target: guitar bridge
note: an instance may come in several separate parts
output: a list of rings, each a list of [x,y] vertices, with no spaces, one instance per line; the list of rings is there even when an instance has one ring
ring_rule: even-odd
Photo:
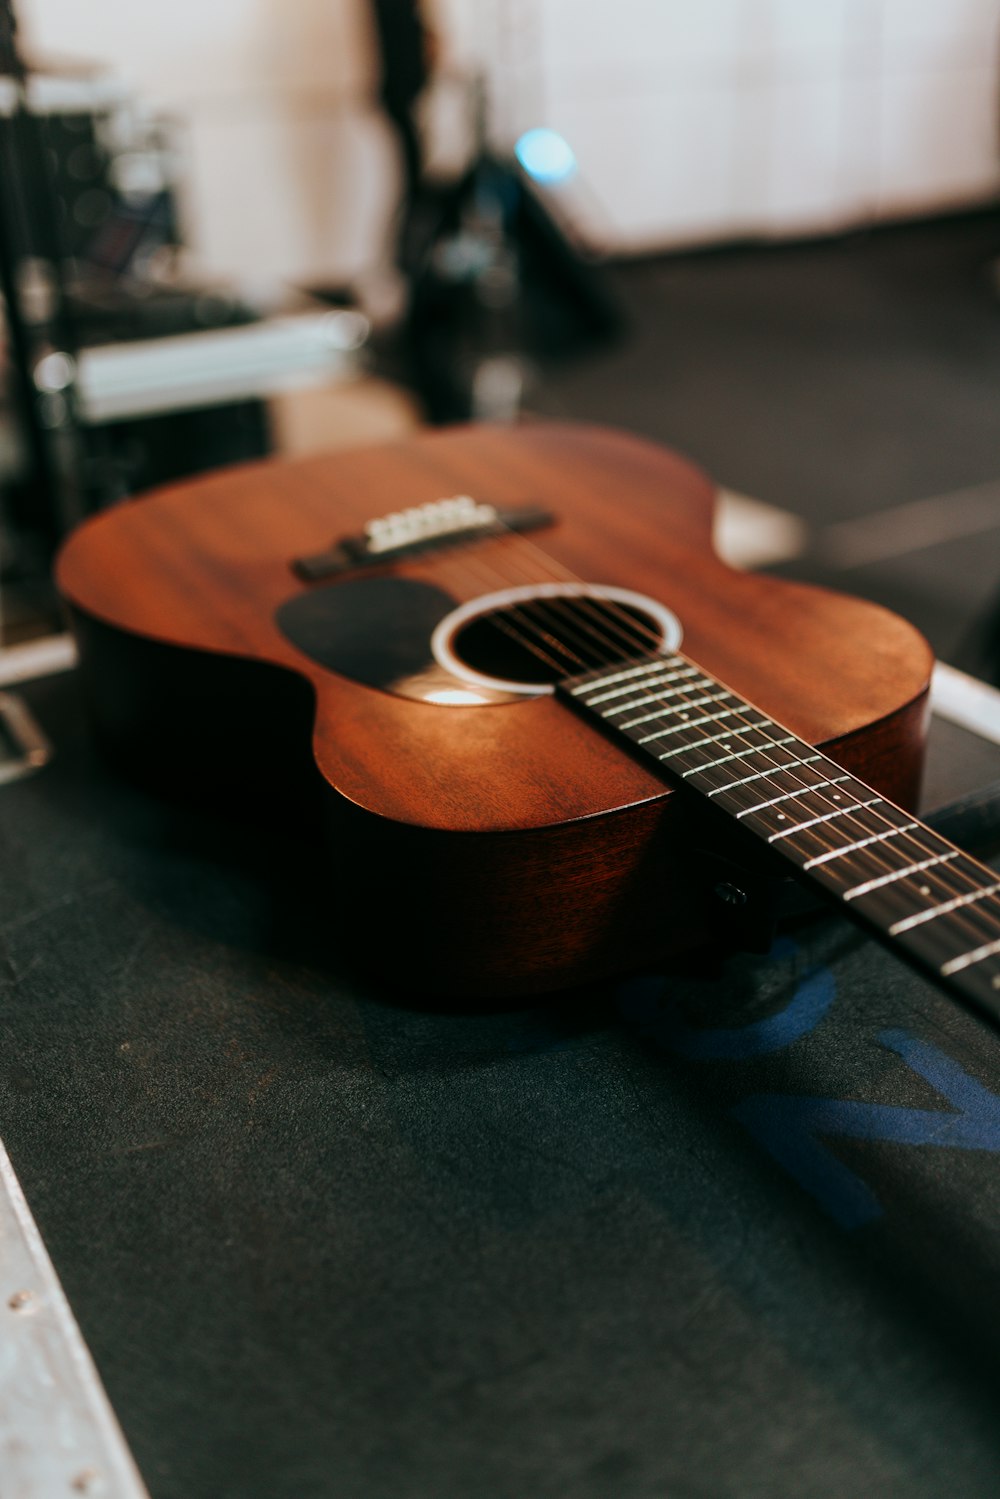
[[[554,523],[554,514],[539,507],[528,505],[506,509],[478,501],[467,495],[460,495],[391,513],[368,522],[360,535],[344,537],[322,552],[293,559],[291,568],[302,581],[316,582],[358,570],[407,558],[433,548],[458,545],[479,539],[485,535],[527,531]]]

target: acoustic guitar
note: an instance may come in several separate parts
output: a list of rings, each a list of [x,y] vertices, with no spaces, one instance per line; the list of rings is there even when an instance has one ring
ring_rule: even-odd
[[[905,622],[871,603],[727,568],[712,551],[713,484],[689,462],[636,437],[592,427],[539,424],[514,429],[456,428],[392,446],[238,468],[175,486],[97,516],[71,536],[58,561],[58,581],[71,613],[96,727],[109,751],[135,773],[214,797],[226,790],[251,820],[274,793],[295,795],[288,814],[323,837],[332,933],[353,933],[371,969],[443,993],[508,995],[567,986],[640,967],[717,937],[766,931],[776,882],[790,873],[801,876],[968,1005],[1000,1018],[1000,880],[915,818],[932,660],[927,643]]]

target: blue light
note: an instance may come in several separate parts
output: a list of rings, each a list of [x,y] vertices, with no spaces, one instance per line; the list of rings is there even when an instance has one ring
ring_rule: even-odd
[[[527,174],[542,184],[554,184],[565,181],[575,173],[577,165],[573,151],[566,140],[553,129],[538,127],[525,132],[519,139],[514,148],[516,157]]]

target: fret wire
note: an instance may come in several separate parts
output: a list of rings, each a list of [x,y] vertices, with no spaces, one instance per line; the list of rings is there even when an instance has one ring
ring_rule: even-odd
[[[663,712],[652,715],[643,715],[644,719],[662,718],[667,721],[667,727],[647,736],[631,736],[640,746],[680,732],[685,728],[694,728],[726,718],[738,716],[742,712],[753,712],[753,707],[738,700],[739,706],[692,721],[671,725],[668,720],[683,706],[687,710],[690,706],[705,705],[701,699],[684,698],[682,694],[705,685],[714,685],[705,674],[693,673],[697,680],[687,683],[680,693],[681,702],[664,708]],[[830,808],[829,812],[777,831],[769,838],[769,842],[783,842],[813,827],[823,827],[840,816],[851,817],[858,812],[880,804],[881,798],[863,800],[844,807],[833,807],[828,798],[820,796],[819,805],[826,801]],[[776,739],[766,738],[763,744],[734,751],[727,755],[681,772],[682,779],[687,779],[701,771],[709,771],[738,759],[745,759],[754,754],[768,755],[770,751],[798,741],[803,749],[810,747],[791,736],[780,736]],[[658,764],[706,747],[711,743],[735,738],[738,742],[744,738],[745,730],[737,726],[736,730],[728,728],[722,734],[704,737],[693,744],[684,744],[657,756]],[[816,857],[821,863],[876,845],[901,830],[890,826],[884,833],[870,835],[840,849],[828,849]],[[765,771],[757,773],[757,778],[765,780],[782,770],[793,770],[801,768],[810,763],[818,763],[823,757],[818,754],[814,756],[802,756],[783,765],[775,760]],[[785,794],[786,800],[800,800],[814,789],[820,792],[834,784],[842,784],[845,778],[828,778],[812,787],[806,781],[798,792]],[[755,721],[747,724],[748,729],[762,734],[770,722],[762,716]],[[622,729],[640,726],[634,721],[617,725]],[[723,701],[729,696],[738,697],[724,690],[716,701]],[[719,795],[724,788],[712,788],[708,795]],[[787,843],[787,851],[794,854],[794,846]],[[811,859],[802,868],[815,867]],[[726,789],[731,789],[737,783],[730,783]],[[599,684],[604,685],[606,679],[602,677]],[[744,815],[749,815],[748,810],[744,808]],[[739,778],[745,783],[749,778]]]
[[[663,693],[654,692],[603,711],[601,716],[608,720],[617,714],[654,703],[662,705],[666,699],[689,691],[692,685],[689,681],[679,688],[675,688]],[[692,706],[699,702],[709,702],[717,699],[709,695],[701,699],[692,701],[684,698],[684,706]],[[660,712],[648,715],[650,718],[662,716],[663,711],[661,706]],[[617,727],[628,728],[630,724],[622,723]],[[668,708],[666,712],[672,712],[673,708]]]
[[[869,847],[870,841],[889,831],[899,831],[904,814],[859,782],[855,782],[854,801],[848,799],[834,807],[821,793],[812,800],[800,794],[795,800],[811,813],[818,804],[828,810],[803,816],[794,814],[790,820],[785,810],[764,809],[743,824],[748,830],[789,859],[801,870],[807,871],[816,859],[825,861],[829,856]],[[877,847],[873,852],[875,859],[883,858],[883,850]],[[867,797],[857,793],[870,792]]]
[[[614,726],[625,732],[629,731],[646,723],[661,719],[666,716],[661,708],[653,712],[642,715],[635,719]],[[701,706],[710,701],[721,701],[722,699],[703,698],[688,701],[685,705],[690,707]],[[684,727],[686,723],[682,723],[679,727]],[[688,722],[686,726],[692,726]]]
[[[766,752],[766,750],[797,742],[795,736],[787,736],[764,745],[754,747],[725,756],[720,759],[709,762],[705,765],[694,767],[682,773],[684,780],[692,775],[712,769],[750,754]],[[791,766],[772,766],[770,770],[791,768]]]
[[[661,678],[647,677],[619,687],[588,700],[587,706],[592,707],[633,691],[636,687],[643,688],[657,682],[667,683],[684,678],[689,679],[700,674],[693,668],[677,671],[673,671]],[[687,686],[673,689],[660,695],[665,698],[687,690]],[[619,708],[611,711],[621,711]],[[657,700],[650,697],[650,701]]]
[[[846,858],[844,867],[823,864],[815,873],[837,881],[837,892],[847,905],[860,900],[862,913],[889,935],[894,921],[918,915],[922,918],[911,925],[918,932],[929,913],[954,901],[954,919],[972,934],[981,926],[980,913],[974,901],[966,901],[963,896],[981,896],[993,874],[918,822],[911,821],[879,833],[874,841],[865,840],[861,850],[833,851],[835,859]],[[862,870],[873,858],[880,859],[884,851],[901,856],[903,861],[894,868],[875,863],[873,877],[857,882],[855,859]],[[926,851],[928,843],[944,851],[927,858],[916,857]],[[887,840],[901,834],[901,841],[887,848]]]
[[[573,686],[568,689],[573,696],[581,695],[595,686],[607,686],[613,683],[661,669],[665,663],[682,665],[693,675],[701,674],[692,664],[683,662],[683,658],[675,656],[659,658],[656,662],[648,662],[616,672],[610,675]],[[592,702],[587,706],[595,706]]]
[[[843,807],[833,807],[828,796],[822,795],[831,787],[852,779],[848,774],[824,778],[812,783],[804,781],[800,789],[780,793],[763,806],[741,809],[740,817],[767,810],[767,806],[783,801],[802,802],[804,806],[831,805],[830,811],[777,831],[768,838],[769,843],[782,843],[784,853],[793,855],[793,862],[806,871],[818,869],[826,876],[837,876],[838,872],[830,867],[833,862],[852,856],[879,858],[888,840],[920,830],[920,836],[909,839],[919,847],[922,837],[937,837],[913,820],[897,826],[889,825],[885,829],[845,845],[828,849],[804,863],[794,855],[801,853],[788,840],[798,834],[805,833],[814,828],[826,830],[826,824],[840,817],[855,818],[875,807],[882,807],[886,811],[873,814],[877,823],[887,821],[886,814],[906,816],[881,798],[859,801]],[[665,702],[666,694],[656,694],[652,689],[666,684],[662,680],[648,680],[652,670],[662,671],[662,664],[643,663],[637,668],[628,668],[631,685],[617,690],[619,695],[632,693],[636,687],[649,699],[661,701],[661,712],[641,716],[641,723],[661,719],[666,726],[654,734],[642,737],[630,735],[633,741],[642,745],[679,732],[686,728],[698,728],[721,719],[760,712],[706,674],[692,671],[681,687],[670,690],[669,697],[678,701]],[[767,728],[780,730],[781,726],[761,715],[756,720],[729,727],[721,734],[704,737],[693,744],[684,744],[657,757],[658,764],[706,748],[709,744],[735,740],[738,745],[750,733],[762,736],[764,743],[738,749],[697,766],[689,766],[679,774],[685,781],[704,772],[711,772],[723,765],[756,756],[766,758],[779,749],[786,750],[788,745],[797,744],[804,750],[811,747],[794,736],[780,735],[776,738],[764,737]],[[765,769],[719,787],[699,788],[709,797],[723,796],[741,786],[759,780],[766,781],[787,772],[791,775],[811,764],[818,764],[825,759],[819,752],[782,763],[774,758]],[[670,719],[694,707],[707,706],[709,702],[723,702],[729,697],[737,701],[737,707],[672,724]],[[889,871],[853,888],[855,899],[867,890],[877,889],[882,882],[891,884],[894,878],[901,878],[907,871]],[[647,704],[642,698],[634,698],[600,715],[607,721],[618,714]],[[603,676],[584,684],[574,684],[573,691],[605,687],[612,678]],[[976,906],[975,898],[959,899],[947,914]],[[703,692],[717,686],[723,689],[718,697],[692,698],[686,694]],[[625,729],[638,727],[640,722],[633,720],[610,726]],[[948,855],[935,856],[933,864],[950,862]],[[910,868],[917,864],[932,867],[930,859],[910,862]],[[584,704],[589,707],[597,702],[593,697]],[[837,769],[835,763],[827,761],[831,769]]]
[[[960,955],[944,963],[939,970],[942,975],[947,977],[957,974],[972,965],[978,963],[1000,951],[1000,937],[971,951]]]
[[[842,898],[846,902],[883,887],[906,876],[929,869],[959,857],[960,850],[954,849],[945,854],[912,864],[865,882],[843,893]]]
[[[822,855],[808,861],[802,868],[807,871],[813,868],[824,864],[833,859],[838,858],[857,851],[896,835],[902,834],[921,825],[914,821],[897,828],[891,827],[885,832],[876,834],[852,844],[826,852]]]
[[[910,821],[902,825],[834,850],[828,850],[815,861],[811,860],[799,866],[806,871],[818,864],[827,866],[823,873],[835,873],[829,866],[834,859],[856,855],[880,854],[888,838],[898,835],[909,834],[922,826],[918,823]],[[978,890],[969,892],[945,902],[939,902],[931,912],[919,912],[908,918],[904,925],[889,926],[887,922],[875,922],[892,935],[904,935],[907,930],[921,928],[925,921],[936,915],[946,915],[954,911],[975,907],[977,902],[1000,893],[1000,883]],[[827,814],[778,831],[767,838],[769,845],[786,840],[813,827],[881,804],[894,812],[898,810],[877,797],[872,799],[836,809]],[[946,864],[960,855],[958,850],[950,850],[943,855],[909,864],[901,871],[893,871],[855,888],[855,896],[891,883],[905,875]],[[807,800],[810,790],[821,791],[830,785],[854,779],[847,774],[785,794],[770,803]],[[767,811],[767,806],[758,805],[753,809],[743,809],[741,816],[747,816],[752,811]],[[941,935],[943,940],[954,943],[954,933],[949,929]],[[773,767],[755,779],[766,778],[775,773],[777,768]],[[938,837],[928,830],[920,829],[931,837]],[[922,956],[919,952],[910,949],[914,956]],[[991,955],[984,951],[982,957]]]
[[[811,819],[803,823],[795,824],[788,829],[782,830],[768,837],[768,843],[773,843],[779,840],[784,839],[840,816],[848,815],[859,810],[879,804],[884,799],[877,797],[870,800],[859,802],[854,804]]]
[[[983,889],[967,893],[896,922],[888,928],[889,934],[895,936],[900,934],[959,908],[997,894],[1000,890],[1000,883],[995,883]]]
[[[882,848],[888,838],[909,833],[920,827],[919,823],[909,821],[901,825],[833,850],[828,850],[815,861],[807,861],[801,868],[815,867],[815,863],[827,864],[840,857],[881,853]],[[876,797],[834,809],[829,813],[779,831],[768,838],[769,844],[781,841],[842,816],[849,816],[874,806],[884,805],[891,812],[898,811],[880,797]],[[854,779],[848,773],[837,777],[828,778],[811,786],[807,785],[793,792],[784,793],[770,803],[808,799],[810,790],[820,792],[832,786]],[[752,779],[765,779],[786,769],[796,769],[797,762],[792,761],[790,766],[774,765],[753,777],[744,778],[738,783],[728,783],[727,789],[731,790],[735,784],[746,784]],[[954,909],[963,908],[981,898],[983,893],[977,891],[955,901]],[[919,866],[948,863],[951,857],[957,856],[957,850],[943,856],[937,856],[934,861],[917,861]],[[818,755],[805,758],[817,764],[824,757]],[[757,752],[766,754],[768,746],[763,746]],[[760,811],[768,808],[757,805],[753,810]],[[714,788],[714,794],[718,794],[724,788]],[[741,815],[749,815],[750,809],[744,809]],[[889,880],[898,873],[892,870]]]
[[[899,921],[931,910],[956,896],[956,890],[966,894],[973,888],[968,881],[977,872],[971,860],[966,867],[967,879],[957,865],[909,875],[871,892],[861,900],[848,904],[848,909],[873,922],[882,933],[890,935],[890,927]],[[938,942],[938,933],[945,933],[951,939],[960,920],[969,939],[950,942],[949,952],[974,945],[997,928],[989,922],[990,912],[987,904],[981,909],[972,902],[968,911],[961,909],[954,915],[947,915],[938,924],[921,922],[897,937],[899,941],[924,945],[929,941]],[[891,846],[898,850],[900,864],[906,865],[912,855],[904,839]],[[839,882],[830,883],[832,875],[825,875],[832,891],[838,891],[853,878],[842,870]],[[844,861],[852,868],[867,868],[871,861],[862,854]],[[975,880],[976,890],[986,884],[986,880]],[[825,872],[819,869],[816,874],[823,877]]]
[[[624,721],[614,726],[624,730],[640,727],[642,722],[665,721],[666,727],[649,736],[629,736],[642,745],[680,732],[684,729],[701,727],[708,723],[750,712],[760,713],[708,675],[691,668],[690,678],[682,687],[670,689],[669,698],[681,698],[662,711],[640,716],[640,720]],[[645,703],[646,698],[657,699],[653,692],[646,693],[647,684],[651,687],[659,684],[650,680],[650,671],[662,671],[664,662],[645,663],[571,685],[570,691],[577,695],[588,694],[585,705],[594,709],[615,696],[632,693],[637,686],[644,696],[602,711],[600,715],[606,722],[614,715]],[[737,706],[721,712],[674,724],[668,721],[681,710],[688,711],[693,707],[706,706],[710,702],[723,702],[728,698],[735,700]],[[657,758],[661,762],[689,750],[701,749],[711,742],[719,742],[732,737],[738,742],[744,737],[744,726],[738,726],[719,736],[708,736]],[[785,735],[776,740],[767,736],[762,744],[748,748],[748,752],[758,752],[766,756],[773,748],[782,748],[791,741]],[[704,687],[721,687],[719,696],[692,698],[683,695]],[[764,715],[760,715],[745,727],[760,733],[772,725]],[[759,773],[761,778],[787,767],[775,761],[766,771]],[[728,763],[730,755],[721,760],[711,761],[696,769],[714,769],[718,763]],[[596,686],[601,689],[625,680],[627,684],[614,687],[608,692],[593,693]],[[811,763],[820,756],[800,756],[801,764]],[[662,702],[669,694],[664,693],[659,695]],[[803,790],[809,790],[808,783],[803,783]],[[788,762],[794,769],[796,762]]]
[[[709,744],[717,743],[728,740],[734,737],[734,732],[731,728],[720,734],[707,737],[697,741],[693,744],[680,746],[655,757],[661,761],[701,748]],[[748,752],[765,752],[770,744],[766,744],[761,746],[757,746]],[[653,739],[663,737],[659,735],[652,735],[636,742],[644,744]],[[719,714],[703,721],[712,722],[729,715]],[[749,724],[748,729],[762,729],[764,724]],[[741,738],[744,731],[735,731]],[[741,710],[731,710],[735,712]]]
[[[704,736],[693,744],[682,745],[676,753],[701,749],[711,742],[721,742],[728,738],[741,742],[747,729],[760,733],[764,742],[736,753],[742,757],[755,752],[764,755],[793,741],[782,735],[776,740],[763,734],[772,725],[768,719],[714,679],[692,668],[683,686],[670,690],[670,698],[681,698],[657,713],[641,716],[643,721],[665,720],[667,727],[649,736],[631,736],[634,741],[644,744],[689,728],[701,727],[724,717],[739,717],[741,713],[756,712],[759,716],[745,726],[737,726],[718,736]],[[650,672],[662,672],[664,664],[672,665],[685,659],[677,657],[667,661],[645,662],[611,673],[603,673],[598,677],[589,677],[586,682],[568,685],[572,694],[585,697],[585,707],[598,708],[614,696],[632,693],[637,687],[642,694],[646,694],[647,682],[650,687],[658,684],[650,680]],[[703,715],[698,719],[670,725],[669,718],[680,710],[689,711],[692,706],[707,706],[707,702],[724,702],[728,698],[734,700],[738,706],[713,715]],[[608,722],[612,715],[639,705],[644,701],[642,696],[601,712],[600,716]],[[722,689],[718,697],[692,698],[683,695],[705,687]],[[727,763],[731,757],[727,755],[696,769],[714,769],[718,763]],[[624,730],[641,726],[637,721],[625,721],[613,726]],[[776,761],[761,776],[787,767]],[[675,757],[675,751],[657,757],[659,762]],[[803,763],[812,763],[814,756],[799,757]],[[621,682],[608,692],[603,691],[612,684]],[[595,687],[603,690],[594,693]]]
[[[642,745],[662,737],[698,727],[708,723],[715,723],[734,715],[745,711],[741,706],[715,714],[709,714],[639,738],[635,742]],[[702,740],[682,748],[691,749],[697,748],[702,743],[711,741]],[[754,724],[749,727],[759,728],[764,726],[765,721],[761,724]],[[706,700],[696,700],[691,705],[695,706]],[[640,720],[635,726],[646,720]],[[623,730],[628,726],[622,725]]]
[[[766,770],[758,772],[752,775],[708,791],[706,796],[713,797],[749,783],[773,775],[775,771],[790,770],[819,761],[824,758],[821,754],[817,753],[797,761],[793,761],[786,765],[773,765]]]
[[[795,791],[787,792],[734,814],[737,821],[751,814],[791,799],[798,799],[813,791],[848,781],[853,778],[848,774],[844,774]],[[745,781],[732,783],[736,786],[748,783]],[[767,775],[772,772],[765,772],[761,774]],[[760,777],[753,777],[746,780],[756,779]],[[716,791],[708,794],[715,795]]]
[[[768,843],[783,842],[810,828],[823,826],[841,816],[852,816],[873,806],[883,805],[890,811],[897,811],[879,797],[860,801],[845,807],[831,807],[830,812],[777,831],[768,838]],[[881,833],[873,834],[837,849],[828,849],[799,867],[808,869],[846,855],[868,849],[875,851],[877,846],[899,833],[920,827],[915,823],[910,823],[898,828],[891,826]],[[778,739],[768,740],[762,745],[734,752],[730,755],[681,772],[682,778],[687,779],[701,771],[714,769],[732,759],[745,758],[755,753],[765,755],[772,749],[794,742],[800,742],[803,748],[809,748],[804,742],[783,736]],[[657,757],[659,762],[676,758],[689,750],[701,749],[711,742],[733,737],[739,740],[744,736],[740,730],[727,729],[723,734],[702,739],[693,745],[685,745]],[[702,720],[669,728],[637,740],[641,745],[677,732],[684,727],[699,727],[703,720],[710,722],[726,717],[734,716],[741,711],[737,708],[713,715],[704,715]],[[764,771],[756,773],[753,779],[766,779],[783,770],[795,770],[809,763],[818,763],[823,757],[818,754],[814,756],[805,756],[784,765],[775,762]],[[852,778],[843,776],[827,779],[812,786],[806,783],[794,793],[785,793],[782,799],[799,801],[808,796],[811,790],[821,791]],[[707,794],[718,795],[738,784],[745,784],[752,778],[746,777],[735,783],[728,783],[726,788],[714,788]],[[748,725],[751,729],[762,730],[768,723],[767,719]],[[661,716],[665,718],[677,710],[673,707],[666,710]],[[753,711],[752,705],[742,705],[745,711]],[[788,853],[794,853],[793,845],[788,844]],[[749,809],[744,809],[742,816],[749,815]]]
[[[683,705],[685,710],[700,707],[712,703],[719,703],[732,696],[728,691],[715,695],[710,694],[697,698],[684,700]],[[623,722],[616,726],[625,731],[642,724],[666,717],[672,709],[664,711],[661,706],[657,711],[643,715],[636,719]],[[649,697],[611,711],[620,712],[656,701],[654,697]],[[682,714],[682,721],[677,727],[691,727]],[[732,711],[746,711],[742,704]],[[611,717],[611,713],[603,715],[606,719]]]

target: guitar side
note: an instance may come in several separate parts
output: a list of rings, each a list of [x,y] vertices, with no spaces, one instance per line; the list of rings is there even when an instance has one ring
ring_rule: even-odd
[[[592,428],[538,425],[510,431],[455,429],[396,446],[235,470],[168,489],[94,519],[73,536],[60,558],[58,578],[73,615],[97,728],[113,756],[150,780],[208,792],[233,787],[251,816],[262,782],[307,793],[328,825],[332,895],[355,930],[370,911],[388,912],[399,969],[442,991],[500,995],[566,986],[646,964],[707,933],[705,909],[685,861],[686,820],[675,796],[650,772],[551,697],[477,707],[444,707],[403,698],[345,678],[304,655],[275,623],[284,603],[305,591],[288,564],[389,509],[464,491],[497,504],[543,503],[558,519],[535,539],[558,564],[587,579],[640,591],[666,603],[682,620],[685,652],[899,804],[913,805],[919,780],[931,659],[921,636],[885,610],[831,593],[731,571],[711,552],[712,486],[697,469],[650,443]],[[425,559],[394,566],[396,574],[427,579],[436,564]],[[469,550],[488,558],[489,542]]]

